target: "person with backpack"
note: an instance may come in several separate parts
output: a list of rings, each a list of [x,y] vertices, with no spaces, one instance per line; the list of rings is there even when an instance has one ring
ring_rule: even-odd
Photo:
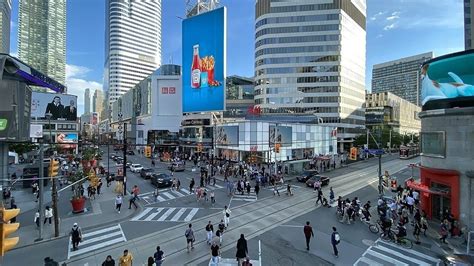
[[[107,259],[102,263],[102,266],[115,266],[115,262],[112,257],[113,256],[109,255],[105,258]]]
[[[164,259],[164,253],[161,249],[160,246],[157,246],[156,248],[156,252],[154,254],[154,258],[156,266],[161,266]]]
[[[189,252],[191,247],[191,250],[195,248],[194,247],[193,244],[195,240],[194,233],[192,229],[192,224],[189,224],[189,228],[185,231],[185,235],[187,243],[187,251]]]
[[[211,244],[213,235],[213,226],[210,220],[209,222],[206,226],[205,229],[207,234],[207,238],[206,240],[208,244]]]
[[[73,250],[77,250],[78,248],[79,242],[83,241],[82,240],[82,234],[81,229],[78,225],[77,223],[74,223],[70,233],[73,246]]]
[[[244,234],[242,234],[241,233],[240,238],[237,242],[237,246],[235,247],[237,248],[236,257],[239,265],[241,265],[241,262],[247,257],[248,251],[247,242],[245,238],[244,239]]]
[[[333,232],[332,233],[331,238],[331,242],[333,249],[335,257],[338,258],[338,251],[337,246],[340,242],[340,236],[338,232],[337,231],[336,227],[332,227]]]

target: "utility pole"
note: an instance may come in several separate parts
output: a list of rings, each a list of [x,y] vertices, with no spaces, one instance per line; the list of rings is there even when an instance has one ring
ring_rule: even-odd
[[[51,178],[52,182],[52,205],[54,220],[54,236],[57,237],[59,236],[59,221],[58,204],[58,200],[57,181],[56,183],[57,179],[56,177],[53,177]],[[40,219],[40,223],[41,225],[41,221]]]
[[[43,163],[44,165],[43,148],[43,140],[38,140],[40,141],[39,146],[39,176],[38,181],[39,189],[38,194],[39,192],[39,205],[38,209],[39,213],[39,237],[34,241],[39,241],[43,240],[42,236],[43,230],[43,222],[44,218],[43,203],[44,181],[43,182],[44,174],[44,168]],[[54,213],[55,217],[58,213]]]
[[[123,164],[122,166],[124,178],[123,182],[124,190],[124,195],[127,195],[126,184],[126,169],[127,157],[126,159],[127,151],[127,123],[123,123],[124,130],[123,133]]]

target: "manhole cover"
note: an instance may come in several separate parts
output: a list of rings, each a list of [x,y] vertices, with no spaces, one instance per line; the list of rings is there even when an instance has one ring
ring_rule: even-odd
[[[368,246],[371,246],[375,244],[375,242],[371,240],[367,239],[363,239],[362,242],[364,244]]]

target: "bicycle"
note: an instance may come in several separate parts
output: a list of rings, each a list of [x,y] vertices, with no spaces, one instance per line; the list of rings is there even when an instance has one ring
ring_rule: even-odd
[[[383,232],[380,235],[380,236],[382,240],[388,242],[392,242],[405,248],[411,249],[413,246],[413,244],[411,240],[405,237],[398,238],[398,241],[394,232],[391,229],[387,232],[389,233]]]

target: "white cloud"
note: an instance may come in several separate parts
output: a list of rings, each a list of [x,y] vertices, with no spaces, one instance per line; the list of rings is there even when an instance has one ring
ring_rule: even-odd
[[[86,74],[92,70],[82,66],[72,65],[66,64],[66,82],[68,94],[76,95],[78,98],[78,112],[80,116],[84,111],[84,95],[85,89],[89,88],[91,91],[91,95],[98,89],[102,90],[102,84],[96,81],[88,80]]]
[[[395,28],[396,28],[396,23],[391,23],[393,24],[386,25],[383,29],[386,31],[391,30]]]
[[[387,12],[379,12],[377,13],[371,17],[370,18],[371,22],[372,21],[378,20],[376,19],[381,16]]]
[[[394,12],[392,12],[390,16],[386,17],[386,20],[389,21],[396,20],[400,18],[400,12],[396,11]]]

